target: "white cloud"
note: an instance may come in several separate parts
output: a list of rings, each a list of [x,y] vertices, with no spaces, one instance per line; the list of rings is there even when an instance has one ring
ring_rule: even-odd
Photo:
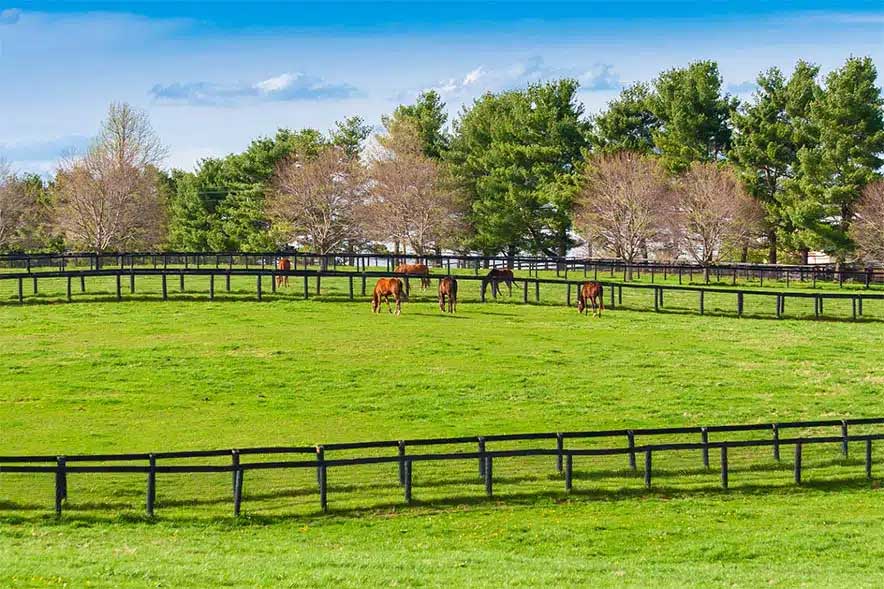
[[[304,101],[339,100],[358,96],[358,89],[348,84],[327,82],[321,78],[300,73],[283,73],[283,74],[250,84],[239,83],[227,84],[204,82],[173,83],[167,85],[157,84],[152,87],[149,93],[155,99],[163,103],[184,104],[195,106],[233,106],[244,103],[251,103],[263,101]]]
[[[495,92],[524,87],[531,83],[540,82],[563,78],[574,78],[580,83],[582,91],[592,91],[615,90],[621,87],[620,79],[611,64],[595,63],[587,69],[573,68],[563,68],[547,65],[541,56],[536,56],[494,70],[480,66],[470,71],[462,77],[452,78],[428,87],[424,87],[417,91],[404,92],[397,98],[404,99],[418,94],[422,91],[435,90],[445,98],[462,98],[478,95],[487,91]]]

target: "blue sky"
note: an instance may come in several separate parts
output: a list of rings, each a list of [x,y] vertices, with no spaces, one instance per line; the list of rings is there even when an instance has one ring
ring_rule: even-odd
[[[420,90],[435,88],[443,94],[452,115],[484,91],[495,91],[561,76],[574,76],[582,83],[581,99],[590,113],[600,110],[626,83],[653,78],[659,71],[698,59],[716,59],[731,93],[748,98],[757,72],[775,65],[788,71],[799,57],[814,61],[828,71],[852,55],[870,55],[880,67],[884,53],[884,3],[879,2],[496,2],[316,2],[254,3],[12,2],[0,0],[0,155],[20,171],[50,172],[61,154],[83,149],[95,132],[109,101],[122,99],[148,111],[157,131],[171,151],[167,165],[190,169],[202,157],[242,150],[257,135],[273,133],[278,127],[327,129],[346,116],[358,113],[374,125],[399,103],[412,100]]]

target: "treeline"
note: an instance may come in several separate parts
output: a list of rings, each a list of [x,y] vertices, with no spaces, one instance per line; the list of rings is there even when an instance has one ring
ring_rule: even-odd
[[[818,66],[800,61],[789,74],[773,68],[758,75],[755,95],[743,104],[726,92],[716,63],[703,61],[663,72],[655,80],[626,87],[598,116],[588,116],[577,99],[578,83],[567,78],[483,96],[461,110],[451,123],[439,95],[430,91],[382,119],[384,130],[372,140],[370,127],[358,116],[339,122],[331,132],[279,130],[275,136],[257,139],[242,153],[202,160],[194,172],[160,170],[164,152],[145,115],[125,105],[112,105],[96,142],[84,156],[63,162],[52,182],[0,172],[0,247],[8,250],[62,248],[94,250],[161,248],[184,250],[259,251],[291,244],[321,252],[392,248],[421,254],[449,250],[514,255],[519,252],[560,256],[583,243],[591,253],[630,260],[688,258],[706,264],[722,259],[765,261],[806,261],[809,251],[824,251],[839,260],[884,260],[884,190],[880,179],[884,152],[884,104],[871,58],[851,58],[822,79]]]

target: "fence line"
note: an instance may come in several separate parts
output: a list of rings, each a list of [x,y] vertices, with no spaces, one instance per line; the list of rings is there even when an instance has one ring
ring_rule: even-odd
[[[288,469],[315,469],[321,510],[328,511],[328,469],[354,466],[396,463],[399,467],[398,482],[404,489],[406,503],[412,503],[412,476],[414,463],[437,461],[477,461],[479,477],[484,481],[486,494],[493,496],[493,464],[495,459],[541,456],[554,457],[556,471],[564,477],[566,493],[572,491],[574,459],[578,457],[627,455],[631,471],[637,471],[636,457],[641,454],[644,459],[643,473],[645,486],[650,489],[652,480],[652,462],[654,453],[700,450],[703,468],[710,469],[709,451],[717,448],[720,453],[721,486],[727,490],[729,483],[728,453],[731,449],[755,447],[772,447],[774,460],[779,461],[781,447],[793,446],[795,457],[793,467],[795,484],[802,484],[802,447],[811,444],[839,444],[843,455],[848,456],[850,442],[865,444],[865,478],[872,478],[872,442],[884,439],[884,433],[849,434],[850,426],[884,425],[884,417],[834,420],[802,421],[698,427],[645,428],[568,432],[553,432],[322,444],[315,446],[276,447],[147,453],[40,456],[0,456],[0,473],[46,473],[55,475],[55,512],[60,517],[63,503],[67,496],[67,478],[69,474],[102,473],[147,474],[146,510],[149,517],[155,514],[156,474],[232,473],[234,515],[240,515],[244,474],[251,470]],[[626,445],[602,448],[567,448],[564,441],[594,438],[625,438]],[[488,449],[492,442],[555,440],[556,448]],[[769,431],[770,439],[738,440],[709,440],[709,433]],[[158,465],[159,460],[230,456],[231,464]],[[336,451],[380,448],[395,449],[395,455],[330,458],[326,454]],[[834,427],[840,428],[839,435],[782,438],[782,430]],[[700,434],[700,442],[681,442],[636,444],[636,437]],[[441,445],[465,445],[475,445],[476,451],[408,454],[407,449]],[[271,462],[242,462],[243,455],[310,454],[311,460],[279,460]],[[70,463],[147,461],[147,465],[99,465],[77,466]],[[46,467],[34,464],[55,463]]]
[[[361,296],[367,296],[367,279],[392,276],[400,277],[405,280],[406,291],[410,291],[410,281],[419,279],[419,275],[374,271],[312,270],[308,269],[281,271],[272,267],[238,268],[150,268],[126,267],[94,270],[57,270],[38,273],[0,273],[0,281],[17,281],[17,301],[22,304],[25,299],[25,283],[31,281],[34,295],[39,292],[38,280],[66,278],[66,300],[73,301],[73,282],[78,279],[81,293],[86,291],[86,277],[116,277],[116,300],[123,298],[123,280],[128,279],[130,293],[136,293],[136,277],[160,277],[162,281],[162,300],[169,299],[169,277],[178,279],[181,292],[185,287],[185,276],[198,276],[209,277],[209,299],[215,299],[216,278],[223,278],[226,291],[231,291],[231,277],[254,277],[256,281],[256,298],[261,301],[264,293],[263,278],[271,278],[271,292],[277,292],[276,277],[301,278],[303,282],[303,296],[306,300],[310,295],[310,280],[315,279],[315,294],[321,294],[321,278],[347,278],[349,282],[349,300],[355,300],[357,280],[361,281]],[[825,301],[839,300],[851,302],[851,319],[856,320],[864,315],[864,301],[884,301],[884,293],[775,291],[744,288],[723,288],[670,284],[624,283],[601,280],[601,284],[608,289],[606,304],[613,309],[622,304],[623,289],[652,291],[655,311],[664,309],[664,292],[693,292],[698,295],[696,311],[703,316],[706,312],[706,295],[734,295],[735,314],[742,317],[746,310],[746,296],[769,297],[775,298],[776,317],[780,318],[786,313],[786,299],[812,299],[814,303],[814,318],[824,317]],[[576,280],[530,277],[515,277],[513,283],[522,283],[522,302],[529,303],[529,285],[534,285],[534,302],[540,302],[540,285],[556,285],[565,287],[565,305],[570,306],[575,301],[582,280]],[[480,301],[486,302],[485,276],[454,275],[458,280],[482,282]],[[443,274],[430,274],[430,278],[440,278]]]
[[[562,257],[453,255],[430,255],[363,253],[341,253],[321,254],[305,252],[274,251],[270,252],[132,252],[99,254],[84,252],[76,253],[0,254],[0,267],[23,270],[34,274],[39,268],[52,267],[62,271],[71,266],[87,266],[94,270],[111,267],[131,267],[137,264],[166,268],[170,265],[228,267],[238,265],[267,267],[282,257],[291,258],[296,270],[298,265],[337,269],[338,265],[354,266],[359,270],[382,266],[389,272],[400,262],[422,262],[450,269],[474,269],[477,273],[483,268],[504,266],[535,273],[553,270],[567,278],[568,272],[607,273],[609,278],[622,274],[626,278],[634,274],[650,274],[652,282],[657,276],[678,278],[680,285],[685,276],[692,282],[695,274],[700,274],[707,284],[714,274],[716,281],[729,280],[734,285],[741,276],[747,279],[770,280],[806,282],[837,282],[840,287],[846,282],[860,283],[867,288],[872,284],[884,284],[884,268],[862,267],[835,267],[831,265],[795,265],[739,263],[717,263],[706,266],[687,262],[659,262],[645,261],[629,263],[619,259]]]

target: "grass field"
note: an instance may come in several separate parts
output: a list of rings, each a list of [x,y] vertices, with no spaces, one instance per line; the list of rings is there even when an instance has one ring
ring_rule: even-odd
[[[345,302],[334,284],[324,299],[305,301],[286,295],[254,303],[245,283],[225,302],[207,302],[201,293],[165,303],[152,300],[0,306],[0,454],[174,450],[512,432],[690,425],[884,415],[883,331],[879,322],[779,321],[616,310],[591,320],[561,305],[463,304],[457,317],[443,316],[431,302],[416,295],[400,317],[370,315],[367,301]],[[233,520],[229,475],[164,475],[158,479],[158,518],[143,517],[144,481],[141,475],[71,475],[64,518],[57,522],[52,511],[52,476],[0,475],[0,586],[443,586],[875,586],[884,585],[884,502],[879,485],[884,459],[884,444],[874,447],[875,479],[864,480],[860,447],[843,459],[834,445],[807,449],[804,486],[793,486],[789,454],[777,465],[767,449],[732,452],[730,491],[720,490],[716,461],[706,473],[694,454],[655,457],[653,489],[647,491],[621,458],[576,461],[575,491],[568,497],[548,458],[516,459],[495,464],[495,499],[486,499],[473,463],[418,466],[414,476],[416,506],[405,507],[392,465],[330,471],[330,514],[320,514],[313,471],[250,473],[245,482],[244,516]],[[88,295],[104,298],[99,284]]]

